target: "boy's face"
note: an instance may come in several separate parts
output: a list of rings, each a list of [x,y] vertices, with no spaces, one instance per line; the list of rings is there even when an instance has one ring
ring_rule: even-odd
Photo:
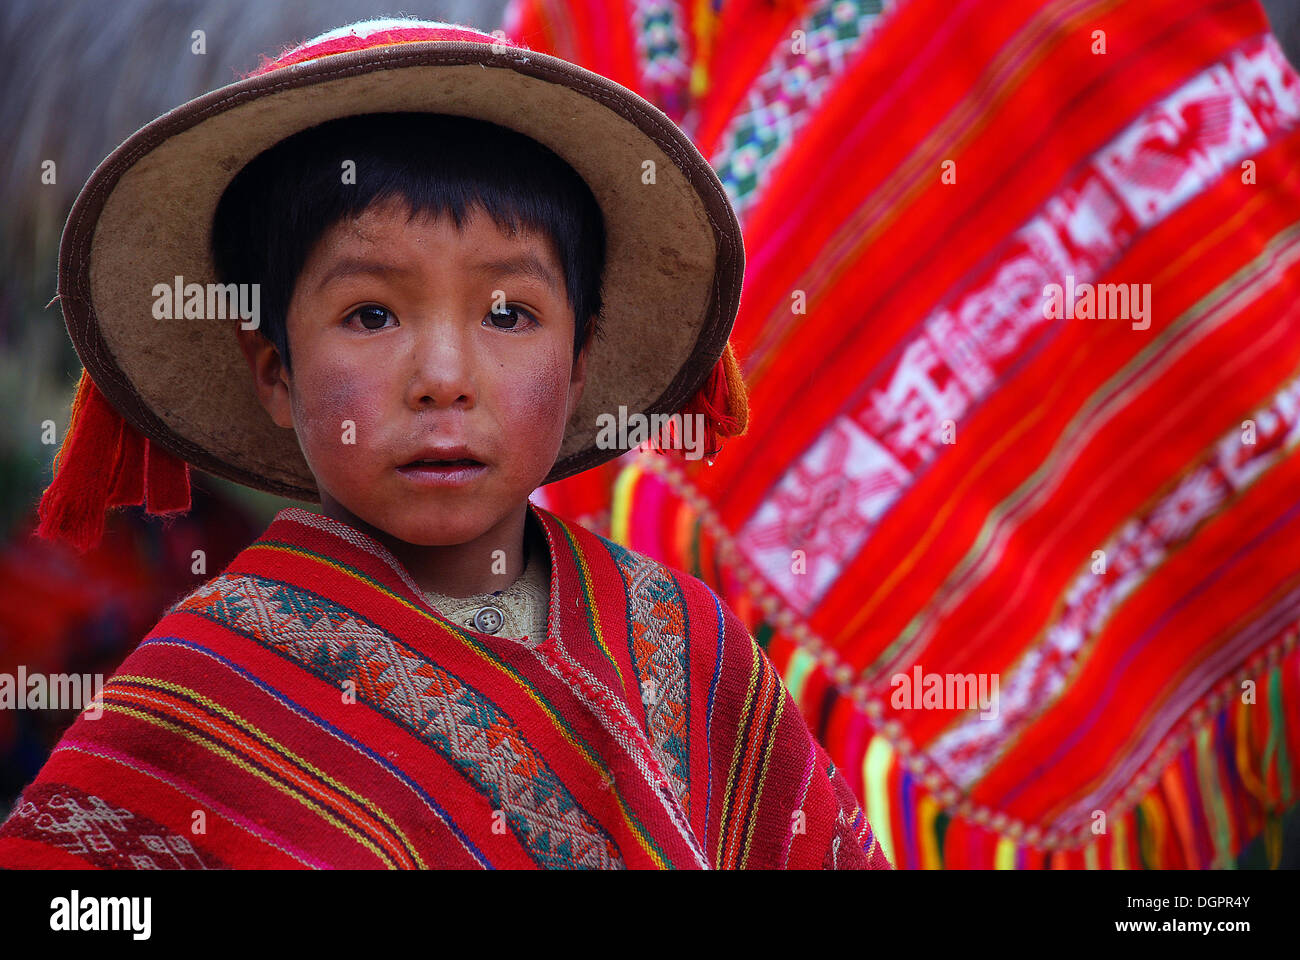
[[[338,223],[320,238],[298,277],[287,316],[293,375],[286,374],[272,345],[255,331],[239,331],[263,404],[279,426],[293,427],[329,513],[333,503],[371,526],[407,543],[428,546],[466,543],[486,533],[523,504],[552,468],[585,381],[586,351],[573,363],[574,319],[558,263],[546,239],[524,231],[512,238],[476,207],[458,232],[450,218],[407,220],[408,208],[401,202],[372,205],[359,219]],[[482,466],[458,478],[447,469],[422,472],[406,466],[433,449],[464,445]],[[522,261],[534,261],[554,282],[532,274]]]

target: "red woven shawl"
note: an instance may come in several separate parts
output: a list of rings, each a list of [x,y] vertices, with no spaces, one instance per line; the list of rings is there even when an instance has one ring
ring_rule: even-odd
[[[0,867],[396,867],[801,868],[890,867],[845,780],[816,743],[765,654],[732,611],[703,582],[622,547],[531,505],[546,534],[553,568],[548,637],[538,645],[466,631],[440,618],[386,547],[346,524],[288,507],[222,573],[175,605],[105,684],[98,703],[77,718],[0,830]]]

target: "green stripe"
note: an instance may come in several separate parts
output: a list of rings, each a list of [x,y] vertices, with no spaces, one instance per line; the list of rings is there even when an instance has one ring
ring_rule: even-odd
[[[1276,747],[1278,755],[1279,778],[1282,789],[1282,802],[1284,807],[1290,807],[1292,794],[1291,765],[1287,746],[1286,727],[1282,696],[1282,677],[1280,664],[1271,671],[1269,679],[1269,697],[1271,717],[1271,728],[1268,747],[1269,755]]]
[[[590,633],[594,643],[597,639],[592,624],[596,615],[591,600],[590,585],[582,570],[581,555],[574,536],[569,529],[568,524],[553,516],[562,532],[571,552],[570,560],[578,574],[583,586],[581,593]],[[618,796],[620,804],[641,838],[643,845],[656,852],[669,869],[677,869],[675,864],[636,816],[632,809],[623,802],[621,795]],[[596,642],[595,644],[612,666],[626,696],[626,684],[618,667],[604,643]]]
[[[572,560],[583,588],[580,592],[589,629],[589,633],[593,643],[611,666],[622,687],[626,693],[626,682],[618,665],[604,641],[595,628],[596,615],[591,585],[583,569],[581,552],[566,523],[560,525],[573,556]]]
[[[797,647],[791,656],[789,662],[784,680],[787,689],[796,703],[802,705],[802,697],[807,678],[816,664],[815,659],[801,647]]]

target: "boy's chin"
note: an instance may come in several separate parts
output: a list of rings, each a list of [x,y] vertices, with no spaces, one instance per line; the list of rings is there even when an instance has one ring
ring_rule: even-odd
[[[432,547],[457,545],[476,540],[494,527],[511,508],[505,505],[495,506],[481,502],[471,503],[460,502],[432,503],[426,498],[409,498],[408,502],[387,504],[379,511],[367,511],[356,515],[366,524],[387,537],[412,546]]]
[[[479,483],[456,489],[423,489],[417,484],[398,484],[396,489],[379,490],[380,484],[352,486],[340,490],[327,484],[323,489],[322,510],[325,514],[362,530],[381,540],[390,539],[414,546],[433,547],[463,544],[478,539],[519,510],[526,509],[530,496],[536,485],[527,489],[511,485],[504,489],[502,483]]]
[[[477,525],[460,522],[453,526],[432,527],[423,518],[419,523],[397,524],[395,530],[389,532],[390,536],[410,546],[431,547],[459,545],[473,541],[486,532],[490,524]]]

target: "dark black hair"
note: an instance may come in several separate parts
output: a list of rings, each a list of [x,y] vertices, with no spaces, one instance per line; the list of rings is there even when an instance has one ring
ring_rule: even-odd
[[[220,199],[213,223],[212,254],[221,283],[258,283],[260,287],[260,330],[276,347],[285,369],[291,371],[286,317],[297,278],[314,246],[331,225],[359,215],[375,202],[404,198],[412,215],[450,213],[458,230],[476,204],[505,230],[529,229],[552,239],[575,318],[574,358],[598,330],[606,241],[603,216],[586,182],[559,156],[532,138],[492,123],[474,118],[428,113],[362,114],[326,122],[290,136],[254,158],[237,174]],[[344,161],[355,162],[355,183],[344,183]]]

